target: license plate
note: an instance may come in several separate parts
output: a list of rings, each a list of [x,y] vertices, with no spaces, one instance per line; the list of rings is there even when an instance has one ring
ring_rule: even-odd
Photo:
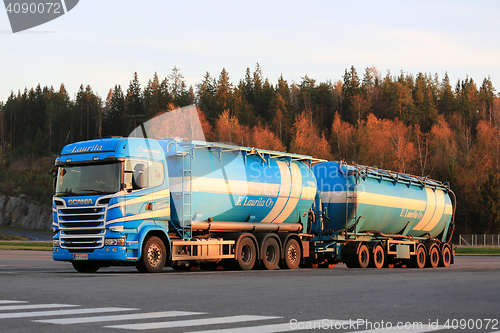
[[[74,260],[88,260],[88,254],[74,254],[73,257]]]

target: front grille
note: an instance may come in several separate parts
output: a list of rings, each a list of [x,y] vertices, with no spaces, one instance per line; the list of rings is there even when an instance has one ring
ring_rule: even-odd
[[[101,213],[105,211],[105,208],[101,207],[96,207],[94,208],[79,208],[65,209],[61,209],[60,211],[65,214],[86,214]]]
[[[107,207],[99,206],[91,206],[93,207],[65,208],[58,209],[58,218],[60,229],[60,243],[62,248],[77,250],[90,250],[104,247],[105,225]]]
[[[85,214],[87,215],[71,215],[61,216],[61,219],[64,221],[89,221],[100,220],[103,218],[103,214],[95,215],[91,215]]]

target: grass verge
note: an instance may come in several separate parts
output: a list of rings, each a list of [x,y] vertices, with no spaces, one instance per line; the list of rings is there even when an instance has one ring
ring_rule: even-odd
[[[17,250],[37,250],[52,251],[52,242],[34,242],[12,241],[0,241],[0,249]]]
[[[26,237],[2,233],[0,233],[0,241],[13,241],[11,240],[18,241],[25,241],[30,240]]]
[[[455,248],[455,254],[458,255],[500,255],[500,247],[459,247]]]

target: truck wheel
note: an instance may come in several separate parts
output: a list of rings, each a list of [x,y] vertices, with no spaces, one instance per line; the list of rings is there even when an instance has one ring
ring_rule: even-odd
[[[282,268],[287,269],[296,269],[299,265],[301,261],[302,257],[301,253],[301,249],[298,242],[294,239],[289,239],[286,244],[285,248],[284,249],[284,264],[279,266]]]
[[[162,271],[166,262],[167,252],[164,244],[162,240],[155,236],[151,236],[153,237],[148,238],[143,248],[142,255],[137,265],[136,266],[137,270],[143,273],[156,273]]]
[[[375,268],[379,269],[383,267],[385,263],[385,253],[383,247],[379,245],[378,245],[373,248],[372,264]]]
[[[428,262],[430,267],[435,268],[438,266],[440,260],[440,256],[439,251],[437,246],[432,246],[429,252],[429,260]]]
[[[439,267],[449,267],[451,263],[451,251],[449,247],[450,246],[445,245],[442,250]]]
[[[255,245],[253,241],[250,237],[244,237],[238,241],[236,252],[238,265],[243,270],[251,270],[256,262],[256,249]]]
[[[264,242],[262,249],[262,263],[266,270],[274,270],[277,266],[279,262],[280,254],[279,245],[275,238],[269,236]]]
[[[352,254],[344,254],[343,259],[344,264],[349,268],[359,268],[357,260],[357,256]]]
[[[419,245],[421,246],[418,246],[414,257],[411,260],[411,261],[413,268],[424,268],[426,264],[426,254],[425,249],[423,245]]]
[[[369,264],[370,254],[368,248],[365,244],[362,244],[359,248],[357,257],[358,263],[360,268],[367,268]]]
[[[81,273],[94,273],[98,271],[100,267],[100,266],[94,264],[90,262],[80,261],[73,261],[72,264],[75,270]]]

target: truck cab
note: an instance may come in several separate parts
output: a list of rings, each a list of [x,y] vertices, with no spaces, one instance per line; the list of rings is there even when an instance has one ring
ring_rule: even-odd
[[[146,237],[158,237],[168,244],[168,223],[170,219],[170,195],[167,170],[163,151],[156,140],[137,138],[108,138],[75,143],[64,147],[60,156],[56,160],[54,169],[55,181],[53,204],[53,229],[55,233],[53,241],[53,260],[71,261],[76,270],[83,272],[96,271],[99,267],[120,264],[137,265],[142,254],[140,245]],[[155,254],[164,264],[167,252]]]

